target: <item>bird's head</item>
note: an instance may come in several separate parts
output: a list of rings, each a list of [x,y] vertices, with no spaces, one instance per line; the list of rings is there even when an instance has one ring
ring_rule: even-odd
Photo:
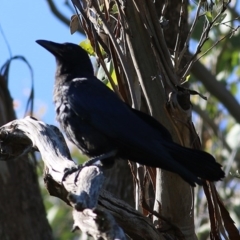
[[[92,64],[88,55],[86,51],[79,46],[75,44],[71,43],[65,43],[61,44],[45,40],[37,40],[36,42],[54,55],[56,59],[58,67],[59,74],[72,73],[74,72],[80,76],[80,75],[84,76],[84,74],[93,74],[93,69]]]

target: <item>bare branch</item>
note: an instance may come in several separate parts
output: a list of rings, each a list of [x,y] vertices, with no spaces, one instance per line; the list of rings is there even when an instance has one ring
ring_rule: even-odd
[[[91,231],[91,235],[92,235],[94,239],[101,239],[106,240],[110,239],[114,240],[125,240],[127,239],[124,233],[121,228],[120,228],[111,214],[106,211],[105,211],[98,209],[90,210],[92,209],[86,209],[81,212],[79,212],[75,210],[73,212],[73,216],[75,224],[74,225],[74,230],[78,228],[80,225],[83,232],[87,232]],[[101,231],[98,230],[101,229]]]
[[[206,67],[202,65],[198,60],[192,67],[192,73],[195,77],[201,81],[208,91],[218,99],[226,107],[230,114],[234,117],[236,121],[240,123],[240,112],[239,110],[240,106],[236,99],[234,97],[225,87],[221,82],[217,81],[217,79],[208,71]]]
[[[200,10],[202,5],[202,1],[199,1],[197,8],[196,14],[190,29],[186,40],[185,43],[184,47],[180,53],[178,57],[178,61],[176,62],[180,62],[182,59],[188,48],[188,44],[192,35],[193,32],[196,26],[197,21],[199,18]],[[179,66],[179,63],[178,64]]]
[[[70,171],[78,166],[71,159],[70,154],[63,137],[58,128],[44,123],[30,117],[13,121],[5,125],[0,128],[0,160],[9,161],[25,154],[35,149],[39,150],[46,167],[44,180],[47,188],[50,194],[61,199],[73,207],[74,229],[80,229],[98,239],[102,236],[102,239],[126,239],[125,235],[119,224],[124,228],[128,235],[134,239],[163,239],[161,234],[153,225],[150,220],[142,215],[124,202],[114,198],[110,194],[105,191],[100,191],[104,180],[104,168],[98,165],[82,167],[79,171]],[[62,180],[66,170],[70,170],[66,180]],[[113,215],[117,221],[114,220]]]
[[[216,42],[213,46],[212,48],[211,48],[206,52],[199,58],[197,56],[201,51],[203,46],[209,38],[209,34],[215,25],[215,24],[226,10],[228,5],[229,5],[230,1],[226,1],[225,3],[223,0],[221,7],[221,9],[213,19],[214,20],[210,21],[207,18],[207,13],[204,14],[206,19],[204,24],[202,33],[200,39],[198,43],[196,52],[193,55],[191,59],[186,66],[186,67],[182,76],[183,81],[189,73],[194,63],[210,50],[218,44],[221,40]],[[197,20],[199,19],[200,15],[199,16],[201,5],[202,7],[202,1],[200,1],[198,5],[196,17],[195,18],[192,27],[189,32],[188,39],[186,40],[189,40],[191,36]],[[238,29],[237,27],[236,30]],[[226,36],[223,38],[224,39]],[[183,50],[182,53],[180,55],[183,53]]]

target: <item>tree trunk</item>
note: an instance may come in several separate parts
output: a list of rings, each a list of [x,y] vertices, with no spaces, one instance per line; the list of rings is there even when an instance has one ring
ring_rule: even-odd
[[[0,201],[0,239],[3,240],[39,240],[48,240],[53,239],[51,229],[46,218],[46,214],[40,192],[36,171],[36,163],[26,156],[21,160],[23,161],[0,162],[0,184],[1,188]],[[0,121],[0,126],[14,119],[15,117],[12,104],[12,100],[8,91],[6,82],[2,76],[0,76],[0,110],[1,114]]]
[[[134,206],[134,195],[133,178],[127,161],[118,161],[118,159],[115,163],[114,167],[105,174],[106,178],[103,188],[110,192],[117,198],[122,200],[126,202],[132,206]]]

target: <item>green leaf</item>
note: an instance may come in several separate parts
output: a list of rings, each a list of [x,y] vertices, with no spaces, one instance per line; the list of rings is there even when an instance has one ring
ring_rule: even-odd
[[[191,37],[196,40],[198,41],[200,38],[202,34],[204,26],[206,21],[206,17],[202,16],[204,17],[199,17],[197,21],[196,25],[194,29]]]
[[[234,68],[240,64],[239,57],[239,52],[238,51],[234,51],[233,53],[232,51],[231,60],[231,64],[232,68]]]
[[[237,67],[235,72],[238,77],[240,77],[240,66]]]
[[[230,92],[234,95],[236,95],[238,91],[238,89],[236,83],[231,83],[230,86]]]
[[[111,13],[112,15],[113,13],[113,15],[118,13],[118,8],[116,3],[112,6]]]
[[[227,13],[224,13],[220,15],[214,24],[214,25],[218,25],[224,20],[227,15]]]
[[[185,81],[189,81],[191,75],[189,75],[187,76]]]
[[[95,56],[95,54],[94,49],[93,49],[91,44],[89,40],[90,39],[87,39],[83,41],[79,44],[85,51],[87,51],[89,55],[94,56]]]
[[[211,11],[207,11],[205,14],[206,18],[208,21],[208,22],[212,22],[213,18]]]
[[[112,88],[111,84],[102,66],[100,66],[98,70],[97,75],[96,77],[106,84],[111,90]],[[108,71],[115,84],[116,85],[117,85],[117,81],[115,69],[114,69],[112,60],[108,61],[107,57],[104,61]]]

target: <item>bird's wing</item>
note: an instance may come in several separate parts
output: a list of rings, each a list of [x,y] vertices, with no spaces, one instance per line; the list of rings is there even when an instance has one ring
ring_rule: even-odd
[[[169,131],[160,123],[154,118],[147,114],[136,109],[134,109],[127,105],[135,115],[136,115],[147,124],[151,126],[156,131],[158,131],[158,135],[162,137],[166,140],[172,142],[172,137]]]
[[[143,121],[135,114],[131,110],[128,106],[117,97],[115,93],[108,88],[96,78],[93,75],[91,78],[85,79],[74,79],[69,86],[68,98],[70,106],[75,113],[80,116],[82,112],[86,113],[87,111],[89,118],[89,124],[98,131],[114,140],[123,142],[126,144],[134,145],[138,147],[143,147],[144,143],[146,142],[150,143],[157,135],[154,130]]]

